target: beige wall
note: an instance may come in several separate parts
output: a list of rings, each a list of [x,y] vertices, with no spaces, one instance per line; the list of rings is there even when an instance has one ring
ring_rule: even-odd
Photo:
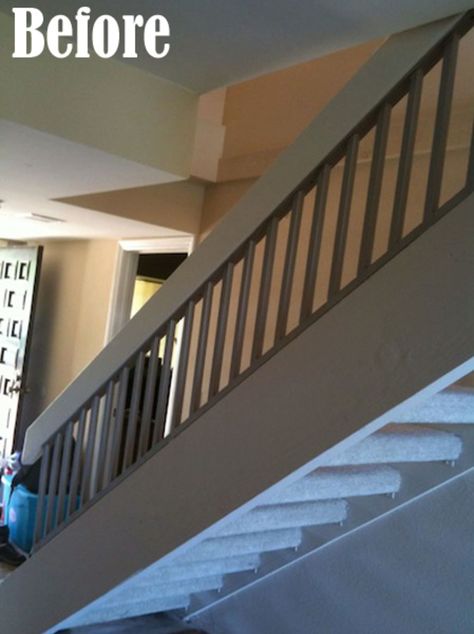
[[[369,58],[381,44],[381,39],[362,45],[229,87],[226,92],[223,122],[226,132],[222,157],[219,163],[218,182],[207,186],[203,204],[200,240],[204,239],[218,221],[243,195],[271,164],[281,151],[292,142],[339,91],[342,87]]]
[[[220,183],[210,185],[206,188],[203,202],[201,226],[200,227],[199,241],[202,241],[210,233],[217,223],[240,199],[250,188],[256,179],[245,179],[243,180]]]
[[[226,127],[226,136],[224,148],[224,158],[253,154],[267,150],[280,150],[290,144],[341,89],[360,67],[365,63],[381,44],[383,40],[376,40],[356,47],[344,50],[249,81],[228,88],[224,116],[224,123]]]
[[[227,88],[223,122],[227,133],[220,163],[218,182],[207,186],[203,206],[200,239],[204,238],[223,215],[230,210],[250,187],[268,168],[282,150],[293,142],[297,137],[381,45],[381,39],[368,43]],[[474,108],[474,83],[470,80],[472,59],[474,52],[474,34],[469,34],[461,43],[448,144],[452,159],[447,167],[450,171],[446,182],[445,192],[457,188],[462,178],[464,167],[458,172],[451,166],[460,162],[459,154],[465,153],[470,138]],[[426,184],[426,161],[423,157],[430,152],[440,77],[440,63],[424,79],[420,121],[417,135],[414,185],[409,204],[420,204],[414,198],[414,190]],[[387,152],[389,159],[387,182],[393,184],[402,140],[406,98],[392,111],[392,120]],[[359,171],[364,172],[371,157],[371,146],[373,139],[364,140],[359,151]],[[384,196],[390,194],[390,185],[387,184]]]
[[[380,46],[382,40],[377,40],[345,50],[246,82],[228,88],[223,122],[226,129],[225,143],[219,170],[219,180],[230,180],[260,176],[282,150],[294,141],[298,136]]]
[[[219,161],[222,156],[225,137],[225,128],[223,120],[227,89],[223,88],[201,95],[199,100],[197,122],[191,173],[195,177],[207,181],[216,181],[218,176]]]
[[[75,377],[96,355],[103,346],[111,286],[115,262],[117,243],[110,241],[43,241],[44,253],[30,362],[28,382],[31,392],[25,400],[25,414],[26,424],[30,423]]]

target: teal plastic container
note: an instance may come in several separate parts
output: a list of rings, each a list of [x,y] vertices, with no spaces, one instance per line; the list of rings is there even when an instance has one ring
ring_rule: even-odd
[[[12,494],[11,489],[12,475],[3,475],[1,480],[3,487],[3,512],[4,522],[9,528],[10,542],[22,550],[27,553],[31,552],[33,544],[38,500],[38,495],[31,492],[22,484],[15,486]],[[58,501],[57,495],[53,500],[53,513],[55,515]],[[64,501],[65,509],[69,502],[69,496],[66,495]],[[80,507],[80,497],[77,495],[76,508]],[[45,496],[44,504],[46,509],[49,497]],[[43,511],[43,516],[44,524],[46,521],[45,514]]]
[[[11,495],[11,486],[12,476],[7,476],[2,476],[3,492],[3,502],[4,522],[8,525],[9,529],[10,541],[19,548],[28,553],[32,550],[38,496],[30,491],[22,485],[17,485]]]

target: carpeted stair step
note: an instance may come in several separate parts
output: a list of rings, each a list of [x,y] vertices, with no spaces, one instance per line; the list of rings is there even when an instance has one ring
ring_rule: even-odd
[[[100,608],[90,610],[81,620],[82,625],[101,623],[138,616],[168,611],[178,609],[186,609],[190,603],[190,596],[181,595],[174,597],[156,597],[128,603],[122,602],[116,602],[108,604],[104,603]]]
[[[400,489],[401,477],[398,471],[388,466],[362,466],[360,467],[345,467],[321,468],[288,486],[269,493],[264,500],[264,504],[272,504],[324,500],[361,496],[396,493]]]
[[[340,523],[345,520],[347,513],[347,503],[343,500],[330,501],[293,503],[261,506],[249,512],[243,516],[229,523],[217,533],[219,537],[274,530],[316,525]]]
[[[184,555],[180,561],[185,563],[218,559],[228,556],[238,556],[275,551],[290,548],[296,548],[300,545],[302,538],[302,533],[301,529],[285,529],[283,530],[275,530],[238,535],[212,538],[205,541],[194,548]]]
[[[111,600],[114,604],[122,601],[125,603],[131,603],[156,597],[173,597],[221,589],[223,584],[223,577],[220,575],[213,575],[165,583],[155,583],[148,580],[141,580],[132,584],[126,583],[121,589],[116,592]]]
[[[259,568],[261,563],[259,554],[251,554],[249,555],[229,557],[202,562],[200,561],[184,564],[178,563],[175,565],[162,566],[150,569],[143,573],[143,579],[149,579],[155,583],[169,583],[182,580],[194,579],[211,575],[221,575],[255,570]]]
[[[332,466],[411,462],[448,461],[454,461],[460,456],[462,449],[462,440],[457,435],[416,425],[390,425],[382,430],[373,434],[350,448],[338,452],[324,462],[324,466]]]
[[[398,423],[465,424],[474,424],[474,388],[456,386],[445,390],[431,397],[420,405],[408,409],[402,414],[398,416],[394,422]]]

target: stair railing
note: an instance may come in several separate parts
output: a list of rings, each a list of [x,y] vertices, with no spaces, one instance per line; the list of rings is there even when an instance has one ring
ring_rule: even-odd
[[[460,42],[473,27],[472,13],[459,20],[447,36],[415,64],[413,68],[333,150],[209,278],[186,299],[167,322],[159,325],[145,344],[126,361],[63,424],[43,445],[35,534],[35,548],[40,547],[82,511],[194,421],[216,401],[384,265],[474,190],[474,145],[472,132],[468,140],[469,156],[458,191],[443,193],[450,119]],[[415,147],[424,83],[433,69],[440,68],[440,75],[433,137],[427,156],[427,178],[419,218],[414,222],[407,212],[411,192]],[[391,209],[382,208],[381,202],[389,156],[391,116],[396,108],[404,104],[402,140]],[[366,192],[355,196],[358,163],[369,164]],[[365,201],[356,212],[355,199]],[[385,226],[384,241],[377,236]]]

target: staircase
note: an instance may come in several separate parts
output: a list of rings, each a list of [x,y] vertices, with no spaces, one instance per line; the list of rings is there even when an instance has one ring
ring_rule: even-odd
[[[474,388],[453,387],[442,391],[419,406],[400,414],[395,422],[370,435],[346,450],[336,452],[316,469],[288,485],[278,485],[260,496],[258,505],[216,530],[204,541],[169,564],[157,563],[127,581],[68,621],[69,626],[106,622],[164,611],[179,610],[188,622],[227,598],[277,572],[336,540],[458,476],[474,466]]]
[[[31,462],[43,455],[33,557],[0,586],[1,615],[10,631],[25,634],[173,610],[191,619],[249,585],[258,583],[318,549],[413,500],[473,466],[474,393],[468,388],[448,387],[473,369],[474,345],[472,338],[472,261],[474,158],[471,129],[466,140],[465,175],[456,191],[444,194],[451,107],[456,80],[458,49],[472,28],[472,13],[392,38],[160,291],[159,301],[152,301],[32,426],[25,441],[24,460]],[[414,151],[425,82],[434,68],[440,73],[434,128],[423,195],[413,208],[408,205],[414,170]],[[404,102],[403,132],[393,197],[388,209],[382,196],[392,113]],[[358,197],[359,151],[370,163],[366,193]],[[27,614],[15,603],[20,595],[31,606]],[[380,227],[385,227],[386,241],[380,239]]]

